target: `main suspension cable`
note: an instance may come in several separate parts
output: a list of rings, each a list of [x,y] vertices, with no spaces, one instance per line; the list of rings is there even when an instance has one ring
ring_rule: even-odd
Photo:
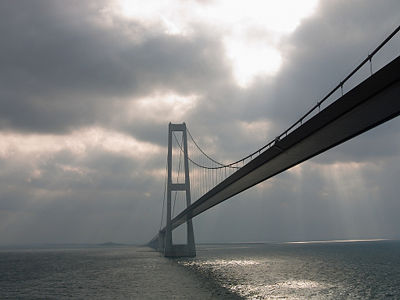
[[[188,128],[187,129],[187,133],[188,131],[189,136],[193,142],[200,152],[210,160],[215,163],[221,166],[222,167],[227,167],[227,165],[221,163],[212,158],[203,151],[196,142],[192,136]]]
[[[188,160],[195,165],[201,168],[206,169],[221,169],[227,167],[235,169],[239,169],[239,167],[233,166],[233,164],[228,165],[224,165],[220,163],[217,163],[221,165],[220,166],[214,167],[210,167],[202,165],[201,164],[196,162],[189,157],[189,154],[188,156]],[[182,146],[177,139],[177,138],[174,134],[174,137],[177,143],[179,148],[183,151],[183,147]]]

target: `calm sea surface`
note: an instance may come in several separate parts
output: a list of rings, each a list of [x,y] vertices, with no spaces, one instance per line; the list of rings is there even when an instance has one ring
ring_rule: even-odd
[[[55,249],[0,249],[0,299],[193,299],[400,299],[400,241],[378,241],[374,242],[290,244],[248,244],[226,245],[198,245],[198,256],[194,259],[166,259],[148,248],[140,247],[99,247]]]

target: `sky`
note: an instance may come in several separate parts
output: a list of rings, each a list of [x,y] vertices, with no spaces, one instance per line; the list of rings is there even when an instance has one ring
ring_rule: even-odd
[[[139,244],[148,242],[159,230],[162,208],[168,123],[186,123],[199,144],[213,157],[224,162],[235,161],[264,145],[288,127],[335,86],[385,38],[400,24],[400,4],[399,0],[275,1],[248,0],[244,1],[212,0],[131,1],[125,0],[68,1],[60,0],[12,1],[0,0],[0,141],[0,245],[55,243],[100,243],[108,241]],[[350,141],[297,166],[230,199],[193,219],[196,242],[299,241],[341,239],[400,238],[400,185],[400,119],[394,119]],[[372,62],[374,72],[399,55],[400,39],[399,35]]]

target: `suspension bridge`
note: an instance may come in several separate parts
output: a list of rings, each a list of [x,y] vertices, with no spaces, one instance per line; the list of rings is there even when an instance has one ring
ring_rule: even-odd
[[[259,149],[237,161],[226,163],[215,160],[202,149],[185,124],[169,124],[168,139],[168,150],[163,208],[160,230],[148,244],[168,257],[187,256],[192,257],[196,255],[192,218],[239,193],[292,167],[363,133],[387,121],[400,115],[400,56],[398,56],[378,71],[373,72],[373,60],[377,54],[400,30],[400,25],[373,51],[331,91],[297,121],[281,134]],[[172,231],[186,222],[186,244],[173,244]],[[346,84],[365,68],[369,69],[367,78],[357,85],[345,92]],[[186,207],[179,211],[176,203],[186,203]]]

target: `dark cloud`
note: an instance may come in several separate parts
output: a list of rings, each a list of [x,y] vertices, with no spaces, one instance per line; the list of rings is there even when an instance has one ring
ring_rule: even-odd
[[[2,160],[3,170],[1,174],[0,210],[3,214],[3,223],[17,222],[15,228],[0,227],[0,233],[4,238],[4,243],[45,242],[50,240],[57,242],[84,242],[88,237],[88,233],[95,231],[103,234],[91,239],[92,241],[115,240],[112,234],[116,227],[120,227],[119,240],[124,240],[128,242],[134,240],[143,242],[156,231],[161,213],[159,188],[163,183],[163,178],[152,174],[159,162],[146,162],[141,159],[136,159],[111,153],[103,150],[92,150],[79,158],[73,153],[64,150],[47,157],[43,155],[30,163],[22,157],[17,160]],[[139,230],[143,224],[147,224],[145,229]],[[21,231],[24,227],[30,230]]]
[[[1,72],[0,98],[3,106],[0,125],[4,128],[13,128],[30,132],[61,132],[72,129],[99,123],[105,125],[112,115],[124,109],[123,101],[117,109],[114,104],[116,100],[129,99],[153,93],[158,90],[170,90],[182,94],[198,93],[205,89],[220,85],[230,80],[229,69],[221,58],[222,52],[220,41],[206,32],[200,32],[193,36],[171,36],[163,33],[160,28],[146,27],[134,21],[121,21],[115,16],[105,16],[101,14],[102,5],[91,2],[79,3],[59,1],[21,1],[10,3],[2,2],[0,32],[6,42],[0,50]]]

